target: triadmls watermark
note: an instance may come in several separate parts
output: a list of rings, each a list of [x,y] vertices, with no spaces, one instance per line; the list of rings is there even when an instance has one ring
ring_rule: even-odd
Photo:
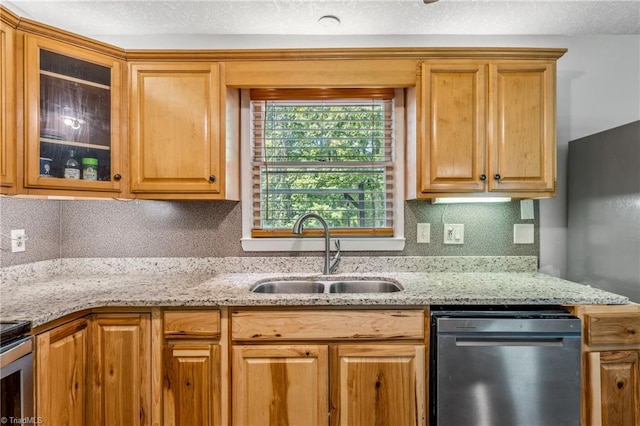
[[[43,419],[40,417],[14,417],[10,416],[4,417],[0,417],[0,424],[4,425],[6,424],[13,425],[11,424],[30,425],[35,425],[43,423]]]

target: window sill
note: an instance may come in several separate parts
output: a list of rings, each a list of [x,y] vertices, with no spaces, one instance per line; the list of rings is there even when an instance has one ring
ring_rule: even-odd
[[[241,238],[242,247],[244,251],[270,252],[293,251],[297,252],[304,251],[324,251],[324,238],[305,238]],[[373,238],[342,237],[342,238],[332,238],[331,248],[332,252],[336,250],[333,241],[339,239],[341,244],[341,251],[403,251],[405,244],[405,238],[401,237]]]

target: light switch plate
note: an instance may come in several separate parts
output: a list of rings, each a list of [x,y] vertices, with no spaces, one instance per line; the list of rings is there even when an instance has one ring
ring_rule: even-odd
[[[417,243],[430,243],[430,223],[418,223],[417,226]]]
[[[514,244],[534,244],[534,224],[514,224],[513,233],[514,239]]]
[[[521,220],[531,220],[535,218],[534,213],[533,200],[521,200],[520,204],[521,210]]]

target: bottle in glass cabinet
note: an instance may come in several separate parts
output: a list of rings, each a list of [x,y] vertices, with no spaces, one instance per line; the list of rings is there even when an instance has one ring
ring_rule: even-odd
[[[64,173],[64,178],[69,179],[80,179],[80,168],[79,163],[75,157],[75,153],[74,150],[69,150],[69,156],[65,164]]]

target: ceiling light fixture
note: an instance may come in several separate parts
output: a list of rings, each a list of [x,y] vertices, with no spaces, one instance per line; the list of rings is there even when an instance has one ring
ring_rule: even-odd
[[[339,18],[333,15],[324,15],[318,19],[318,22],[322,27],[327,28],[337,28],[341,23],[341,22]]]
[[[430,4],[438,2],[438,0],[424,0],[422,1],[426,4]]]

